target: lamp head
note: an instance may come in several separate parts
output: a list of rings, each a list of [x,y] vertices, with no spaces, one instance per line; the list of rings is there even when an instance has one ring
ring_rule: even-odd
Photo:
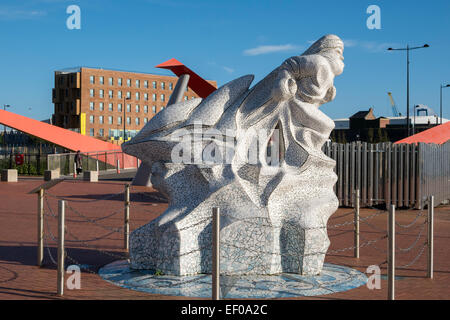
[[[422,47],[427,48],[430,46],[427,44],[426,44]]]

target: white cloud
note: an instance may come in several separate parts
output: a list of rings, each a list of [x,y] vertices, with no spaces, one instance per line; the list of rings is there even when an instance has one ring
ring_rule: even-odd
[[[217,64],[215,61],[211,61],[206,63],[211,66],[220,68],[224,70],[225,71],[230,74],[234,72],[235,70],[232,68],[225,66]]]
[[[226,72],[230,73],[230,74],[234,72],[234,69],[224,66],[222,67]]]
[[[301,47],[296,45],[289,44],[286,44],[282,45],[264,45],[249,49],[244,50],[243,54],[245,55],[252,56],[277,52],[284,52],[288,51],[301,50]]]
[[[42,10],[24,10],[9,8],[1,8],[0,6],[0,20],[23,20],[36,18],[44,16],[48,15],[47,14],[47,12]]]
[[[347,39],[343,39],[344,45],[344,47],[354,47],[358,45],[358,41],[357,40]]]

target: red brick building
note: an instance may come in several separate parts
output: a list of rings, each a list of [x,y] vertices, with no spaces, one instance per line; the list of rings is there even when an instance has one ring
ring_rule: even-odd
[[[82,134],[96,137],[103,140],[122,140],[125,121],[126,140],[135,135],[154,115],[165,107],[176,84],[178,77],[170,76],[82,67],[80,68],[55,71],[55,85],[52,98],[54,105],[53,123],[58,126],[76,131]],[[188,88],[183,99],[192,99],[199,96]],[[216,87],[217,83],[213,81],[208,81]]]

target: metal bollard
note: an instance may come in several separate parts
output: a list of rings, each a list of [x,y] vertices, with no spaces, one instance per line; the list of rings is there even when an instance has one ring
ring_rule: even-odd
[[[389,252],[388,261],[388,300],[395,300],[395,205],[391,205],[389,213],[388,232],[388,254]]]
[[[212,300],[220,300],[220,251],[219,247],[220,239],[220,209],[216,207],[212,209],[212,270]]]
[[[120,161],[121,160],[117,159],[117,173],[120,173]]]
[[[355,205],[354,226],[354,255],[355,259],[360,257],[359,250],[359,246],[360,238],[359,240],[360,227],[359,222],[360,224],[359,216],[360,218],[360,198],[359,189],[355,190]]]
[[[428,245],[428,251],[427,272],[427,277],[431,279],[433,279],[434,260],[434,196],[429,196],[428,203],[428,231],[427,235],[428,239],[427,243]]]
[[[37,246],[38,250],[37,255],[37,264],[40,268],[42,266],[44,255],[44,245],[43,241],[44,237],[44,189],[40,189],[38,194],[38,207],[37,228],[37,240],[38,244]]]
[[[74,169],[73,174],[73,178],[76,178],[77,176],[76,167],[76,163],[74,160],[73,169]]]
[[[129,251],[129,225],[130,205],[130,185],[126,183],[125,187],[124,202],[124,249],[128,251]]]
[[[64,244],[65,230],[64,226],[65,226],[65,200],[59,200],[58,205],[58,254],[57,285],[57,294],[61,296],[64,294],[64,274],[65,268],[64,264],[65,256]]]

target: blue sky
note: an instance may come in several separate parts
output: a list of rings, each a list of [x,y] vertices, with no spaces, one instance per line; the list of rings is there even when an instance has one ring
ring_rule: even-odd
[[[171,73],[153,67],[171,58],[176,58],[187,65],[204,78],[217,80],[220,85],[245,74],[256,75],[255,83],[289,57],[303,52],[311,42],[328,33],[333,33],[344,39],[346,46],[344,54],[346,67],[343,74],[336,79],[337,95],[335,101],[323,106],[322,110],[332,118],[346,117],[358,111],[374,107],[376,116],[392,116],[387,91],[392,92],[400,112],[406,113],[406,52],[388,52],[387,47],[419,46],[428,43],[430,48],[411,51],[411,104],[427,104],[439,113],[439,85],[450,82],[450,1],[442,0],[425,1],[327,0],[316,1],[258,0],[108,0],[70,1],[62,0],[1,0],[0,5],[0,37],[1,41],[0,78],[0,105],[11,104],[11,111],[40,120],[50,117],[53,112],[51,97],[55,70],[75,66],[88,66],[167,74]],[[66,8],[73,3],[81,7],[81,30],[69,30],[66,26]],[[368,5],[379,5],[381,12],[381,30],[369,30],[366,25]],[[450,88],[444,90],[444,117],[450,118]]]

